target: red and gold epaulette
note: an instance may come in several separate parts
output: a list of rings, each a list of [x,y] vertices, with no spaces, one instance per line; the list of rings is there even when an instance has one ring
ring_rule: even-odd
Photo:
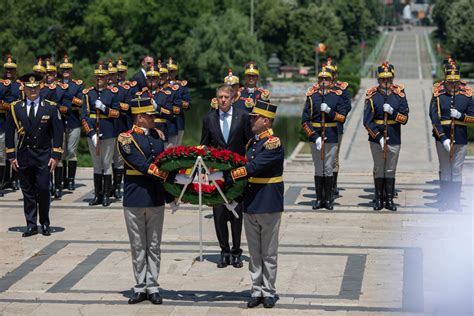
[[[255,105],[254,100],[251,98],[244,98],[245,100],[245,107],[251,109],[249,108],[253,108]]]
[[[127,90],[131,88],[130,87],[128,84],[124,83],[119,83],[118,85],[123,88]]]
[[[438,86],[433,86],[432,92],[434,97],[438,97],[440,95],[445,93],[444,86],[442,85]]]
[[[185,80],[178,80],[177,82],[182,86],[186,86],[188,82]]]
[[[342,95],[342,90],[338,89],[332,89],[328,92],[332,92],[339,96],[340,95]]]
[[[68,89],[69,85],[66,83],[61,83],[59,82],[58,84],[61,88],[65,90]]]
[[[391,90],[392,88],[392,92],[400,96],[401,97],[405,97],[405,93],[403,92],[404,90],[404,86],[403,84],[397,85],[393,84]]]
[[[263,101],[269,101],[270,96],[270,92],[266,89],[261,88],[257,88],[259,89],[257,90],[261,92],[261,97]]]
[[[94,87],[90,87],[90,88],[83,89],[83,94],[88,94],[92,89],[93,91]]]
[[[154,129],[159,136],[161,140],[165,140],[165,136],[163,132],[159,129],[158,128],[154,128]]]
[[[54,83],[46,84],[44,85],[46,86],[51,90],[57,89],[56,88],[56,83],[52,82]]]
[[[375,86],[371,88],[366,91],[366,99],[368,99],[372,98],[372,97],[375,93],[375,91],[376,93],[378,88],[379,87]]]
[[[217,98],[214,97],[214,99],[213,97],[210,103],[210,107],[213,109],[217,109],[218,107],[218,102]]]
[[[135,125],[134,125],[131,130],[132,133],[137,133],[135,134],[143,135],[145,133],[144,130]]]
[[[175,91],[179,89],[179,85],[170,85],[170,88]]]
[[[127,84],[131,87],[135,87],[137,85],[137,81],[127,81]]]
[[[129,131],[121,133],[119,135],[117,139],[118,143],[123,146],[128,145],[131,143],[132,143],[132,136],[131,134],[132,130],[129,130]]]
[[[348,89],[347,88],[349,84],[346,82],[337,81],[335,84],[336,87],[342,90]]]
[[[108,87],[108,89],[114,93],[117,93],[119,91],[117,87]]]
[[[468,97],[472,97],[472,88],[467,85],[462,85],[461,84],[459,93]]]
[[[11,83],[11,81],[7,79],[0,79],[0,83],[1,83],[6,86],[9,86]]]
[[[443,81],[438,81],[440,82],[437,82],[433,84],[433,88],[441,86],[443,83]]]
[[[268,150],[272,150],[280,147],[281,146],[281,142],[279,138],[275,136],[269,136],[267,140],[264,144],[264,148]]]
[[[158,91],[163,93],[167,95],[170,95],[171,93],[171,91],[162,89],[159,89]]]
[[[83,83],[83,81],[78,79],[72,79],[73,82],[77,85],[82,85]]]

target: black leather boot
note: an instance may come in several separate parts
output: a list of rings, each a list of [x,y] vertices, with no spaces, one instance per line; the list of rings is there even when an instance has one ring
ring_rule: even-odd
[[[75,189],[75,179],[77,167],[77,161],[68,161],[68,190],[70,190],[74,191]]]
[[[333,172],[333,196],[339,196],[339,191],[337,186],[338,172]]]
[[[68,161],[66,160],[62,160],[63,169],[62,180],[62,188],[64,189],[68,189],[68,183],[69,181],[67,176],[68,166]]]
[[[375,189],[374,194],[375,192],[374,204],[373,209],[374,211],[378,211],[382,209],[383,208],[384,182],[384,178],[375,178],[374,181]]]
[[[56,199],[60,199],[62,195],[62,183],[63,171],[63,167],[56,167],[54,171],[54,198]]]
[[[316,199],[314,202],[312,209],[320,209],[324,207],[324,201],[323,196],[324,198],[323,184],[323,180],[324,178],[319,176],[315,176],[314,178],[316,195]]]
[[[324,194],[325,198],[324,203],[324,207],[328,210],[333,210],[333,192],[334,194],[333,176],[329,176],[331,177],[324,177]]]
[[[99,205],[103,203],[103,189],[102,191],[103,185],[102,187],[103,175],[101,174],[95,174],[94,172],[94,196],[93,200],[89,202],[89,204],[90,206]]]
[[[103,196],[102,206],[106,207],[110,205],[110,198],[112,182],[112,175],[104,175],[103,177],[104,179],[103,192],[104,198]]]
[[[114,190],[113,194],[116,199],[120,199],[122,198],[122,194],[121,192],[123,173],[124,169],[113,169],[115,170],[114,174],[113,185]]]
[[[395,187],[394,188],[395,182],[395,178],[385,178],[385,208],[388,210],[392,211],[396,211],[398,209],[397,208],[394,204],[393,200]]]

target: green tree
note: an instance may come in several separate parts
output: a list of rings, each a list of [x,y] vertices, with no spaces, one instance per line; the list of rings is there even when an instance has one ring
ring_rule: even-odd
[[[474,23],[473,25],[474,8],[472,0],[460,0],[451,4],[450,10],[445,14],[448,14],[448,18],[446,22],[446,34],[451,52],[455,57],[467,62],[474,62],[474,54],[472,53],[474,50]]]

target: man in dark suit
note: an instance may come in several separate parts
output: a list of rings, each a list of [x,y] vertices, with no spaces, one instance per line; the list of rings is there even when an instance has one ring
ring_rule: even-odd
[[[152,56],[146,55],[143,59],[141,63],[141,67],[139,71],[133,76],[132,81],[137,81],[138,91],[140,91],[145,87],[147,86],[146,81],[146,71],[150,66],[154,64],[154,60]]]
[[[19,172],[20,182],[24,200],[24,211],[27,223],[27,228],[22,237],[28,237],[38,233],[37,218],[38,213],[43,235],[50,236],[50,226],[49,213],[50,205],[49,184],[50,174],[55,168],[61,158],[63,137],[63,125],[61,121],[61,116],[55,103],[51,101],[43,99],[40,92],[43,79],[41,75],[31,73],[21,77],[24,87],[25,98],[11,104],[6,123],[6,150],[7,156],[13,169]],[[18,134],[18,146],[15,145],[15,134]]]
[[[229,150],[237,153],[241,155],[245,155],[245,146],[252,137],[252,133],[249,120],[246,111],[232,107],[232,98],[233,94],[231,86],[223,85],[217,89],[216,96],[219,108],[209,111],[206,115],[203,121],[201,144],[217,148]],[[217,236],[221,250],[221,257],[217,265],[218,268],[224,268],[231,263],[230,258],[232,254],[232,265],[237,268],[243,267],[241,259],[242,249],[240,248],[242,225],[242,209],[240,205],[235,209],[240,218],[235,218],[225,205],[213,207],[214,222]],[[229,234],[227,224],[230,220],[233,245],[231,250],[228,242]]]

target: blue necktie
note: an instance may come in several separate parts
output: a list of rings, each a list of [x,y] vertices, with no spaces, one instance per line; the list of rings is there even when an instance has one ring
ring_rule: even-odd
[[[227,143],[229,135],[230,129],[229,130],[229,125],[227,119],[228,113],[222,113],[223,124],[222,129],[223,136],[226,143]]]

